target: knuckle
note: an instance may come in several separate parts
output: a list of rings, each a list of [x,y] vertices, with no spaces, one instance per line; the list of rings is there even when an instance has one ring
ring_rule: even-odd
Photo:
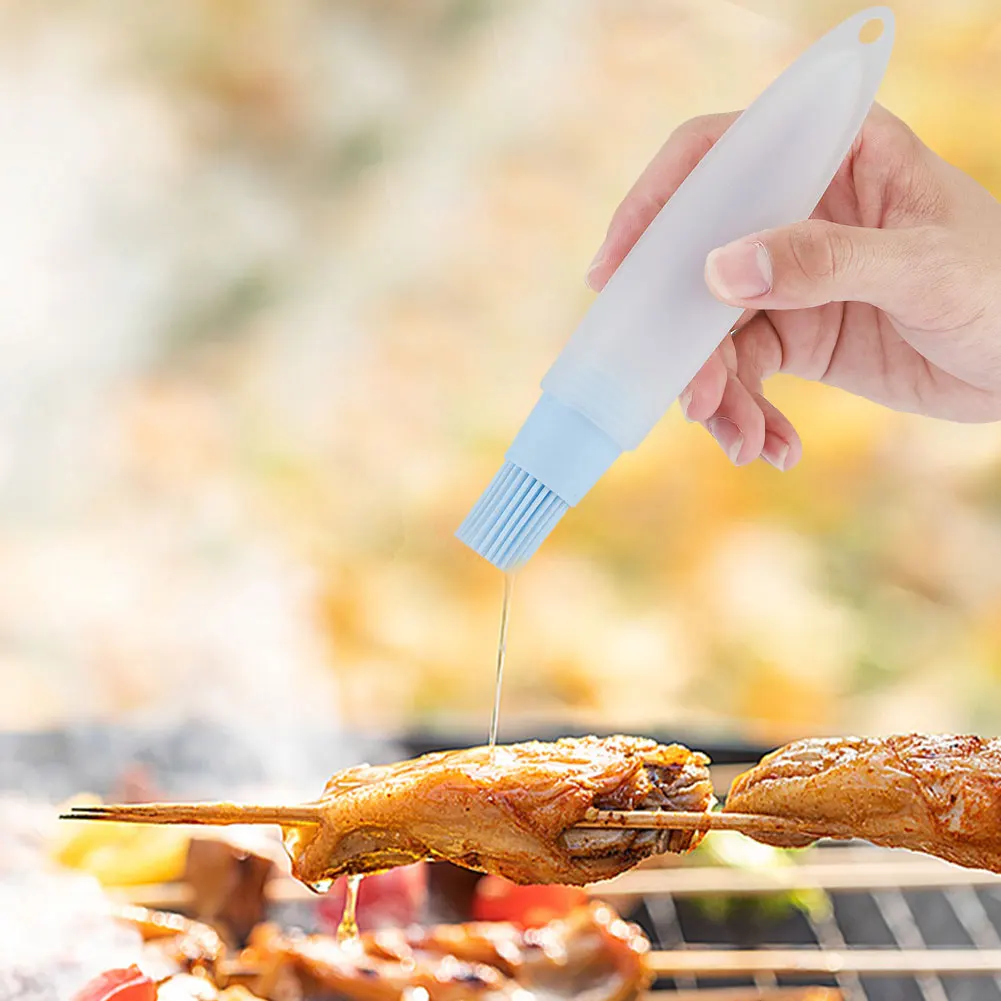
[[[851,240],[841,231],[832,227],[803,226],[794,228],[789,235],[788,249],[792,265],[804,279],[811,283],[829,283],[837,280],[840,275],[851,268],[855,251]]]

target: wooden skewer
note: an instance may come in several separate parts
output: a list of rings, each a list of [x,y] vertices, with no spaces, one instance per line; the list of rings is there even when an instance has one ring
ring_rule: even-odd
[[[317,804],[304,804],[293,806],[247,805],[225,802],[205,803],[156,803],[80,806],[71,807],[70,812],[59,815],[60,819],[77,820],[94,820],[150,824],[185,824],[221,826],[231,825],[262,824],[294,825],[319,823],[321,807]]]
[[[228,802],[212,803],[155,803],[114,805],[74,806],[61,819],[111,821],[132,823],[224,825],[255,824],[303,825],[320,823],[322,804],[310,803],[292,806],[244,805]],[[713,830],[732,830],[747,834],[786,835],[815,838],[852,838],[852,831],[842,826],[813,824],[795,819],[760,815],[714,812],[632,811],[604,811],[591,809],[577,826],[590,829]]]
[[[756,834],[787,835],[817,838],[854,838],[853,832],[843,825],[823,824],[792,818],[753,814],[715,812],[633,811],[602,811],[591,809],[576,826],[586,828],[627,829],[670,829],[703,831],[716,830],[731,830],[750,835]]]

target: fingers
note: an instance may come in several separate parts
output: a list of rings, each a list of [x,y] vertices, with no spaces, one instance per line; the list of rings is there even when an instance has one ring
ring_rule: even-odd
[[[673,133],[635,183],[613,215],[605,239],[588,269],[585,282],[596,291],[600,291],[649,224],[686,177],[740,113],[739,112],[700,117],[686,122]]]
[[[716,440],[731,461],[738,466],[745,465],[760,456],[765,440],[766,428],[762,410],[750,393],[736,376],[729,376],[720,405],[716,411],[705,423],[705,427]]]
[[[802,456],[802,445],[800,437],[789,420],[761,394],[755,394],[754,398],[761,410],[765,426],[765,434],[761,454],[762,458],[780,471],[787,471],[797,464]]]
[[[753,315],[732,337],[726,338],[717,351],[693,380],[680,401],[687,417],[703,424],[735,465],[745,465],[760,457],[780,471],[791,469],[802,457],[802,443],[792,424],[762,393],[762,380],[778,372],[782,363],[781,345],[774,328],[764,314]]]
[[[720,349],[717,349],[710,357],[679,397],[679,403],[683,414],[688,421],[703,422],[715,413],[721,402],[729,375],[728,369]]]
[[[705,279],[712,293],[725,303],[761,309],[802,309],[834,302],[856,301],[875,305],[910,327],[924,328],[929,324],[948,324],[957,312],[968,307],[962,292],[962,276],[944,266],[955,256],[947,238],[934,226],[884,230],[842,225],[814,219],[782,228],[760,232],[714,250],[706,258]],[[942,274],[953,274],[951,283],[943,285]]]
[[[702,423],[736,466],[743,466],[761,457],[781,472],[791,469],[802,457],[802,445],[799,436],[789,420],[762,395],[753,393],[736,376],[731,376],[728,380],[720,405],[711,417]]]

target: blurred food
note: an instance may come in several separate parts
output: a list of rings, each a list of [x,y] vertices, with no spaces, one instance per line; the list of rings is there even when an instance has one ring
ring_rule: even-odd
[[[265,919],[267,883],[280,871],[284,871],[285,863],[279,843],[267,836],[267,832],[257,829],[236,831],[231,830],[200,833],[191,836],[185,862],[183,878],[193,892],[192,912],[200,919],[208,922],[218,929],[228,944],[243,942],[253,926]]]
[[[97,976],[73,997],[73,1001],[158,1001],[155,982],[134,965],[127,968],[110,970]]]
[[[584,1001],[630,1001],[652,980],[645,958],[650,946],[640,929],[621,920],[607,905],[586,902],[538,928],[524,928],[504,921],[422,927],[415,924],[365,933],[345,942],[331,936],[286,933],[270,923],[256,926],[242,952],[224,958],[221,941],[210,928],[172,914],[127,907],[117,918],[140,930],[148,948],[158,947],[157,960],[168,959],[173,968],[167,978],[145,975],[138,966],[112,970],[93,979],[73,998],[77,1001],[241,1001],[258,996],[275,1000],[312,997],[332,991],[345,1001],[400,1001],[410,990],[424,988],[428,1001],[467,1001],[474,998],[519,1001],[557,1001],[562,998]],[[148,951],[142,961],[143,968],[152,961]]]
[[[507,923],[486,923],[389,930],[364,935],[356,942],[341,943],[328,936],[289,937],[265,925],[258,929],[242,959],[267,970],[263,978],[273,977],[275,966],[289,965],[307,982],[332,990],[342,997],[362,1001],[398,1001],[410,989],[423,988],[429,1001],[468,1001],[475,998],[518,1001],[573,999],[577,1001],[630,1001],[653,980],[644,959],[650,945],[638,928],[623,921],[607,906],[595,903],[574,909],[571,913],[540,928],[526,929]]]
[[[831,905],[827,894],[822,890],[814,888],[778,889],[773,893],[753,895],[707,895],[695,898],[695,905],[714,921],[725,921],[734,918],[744,921],[771,920],[782,917],[792,909],[798,909],[817,922],[829,918]],[[739,833],[730,831],[715,831],[713,836],[702,841],[694,854],[707,864],[762,873],[785,869],[796,864],[788,851],[749,838]]]
[[[150,951],[154,952],[182,972],[196,972],[212,975],[224,951],[224,944],[215,930],[208,925],[173,913],[152,910],[134,906],[125,906],[115,912],[115,918],[135,928]]]
[[[500,921],[509,922],[522,928],[538,927],[565,915],[577,907],[583,906],[588,900],[587,892],[578,887],[558,884],[538,885],[520,885],[494,875],[486,875],[477,883],[472,903],[472,915],[475,921]]]
[[[288,829],[286,837],[295,876],[308,884],[321,884],[345,874],[375,871],[430,858],[445,859],[464,866],[500,875],[518,883],[587,883],[609,878],[656,852],[689,850],[699,839],[692,831],[571,830],[590,808],[706,811],[714,801],[706,756],[678,745],[660,745],[649,739],[621,736],[606,738],[588,737],[441,752],[387,766],[360,766],[334,774],[324,790],[319,824]]]
[[[146,976],[135,965],[124,969],[112,970],[98,976],[75,995],[72,1001],[255,1001],[256,996],[242,986],[219,990],[208,978],[186,974],[179,974],[157,982]]]
[[[179,974],[157,984],[156,1001],[257,1001],[258,996],[252,993],[245,987],[239,985],[225,988],[219,988],[207,978],[188,974]]]
[[[69,821],[58,826],[50,841],[49,855],[57,864],[95,876],[105,887],[119,887],[184,881],[192,893],[191,909],[195,916],[219,929],[228,944],[243,941],[253,926],[264,919],[266,885],[277,872],[287,871],[287,859],[277,838],[271,837],[267,831],[255,828],[205,829],[117,823],[80,824]],[[64,809],[101,804],[98,798],[81,794],[64,804]]]
[[[996,820],[1001,812],[1001,740],[993,738],[912,734],[882,738],[834,738],[797,741],[766,756],[758,765],[735,778],[725,806],[725,811],[780,816],[848,827],[855,836],[880,845],[925,852],[964,866],[1001,872],[1001,841]],[[800,848],[814,839],[785,836],[756,835],[767,843]]]
[[[59,826],[51,846],[51,856],[58,864],[88,873],[107,886],[122,886],[146,883],[167,882],[180,879],[184,872],[191,837],[184,829],[109,823],[100,825],[67,822]],[[100,798],[81,794],[68,802],[65,807],[100,804]]]
[[[390,927],[404,927],[418,920],[426,904],[428,875],[426,864],[422,862],[367,875],[359,887],[355,920],[360,930],[367,931]],[[323,930],[335,933],[340,923],[346,899],[346,878],[340,878],[317,901],[317,911]]]

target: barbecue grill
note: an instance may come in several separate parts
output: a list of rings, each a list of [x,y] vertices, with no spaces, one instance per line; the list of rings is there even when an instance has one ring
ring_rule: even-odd
[[[660,865],[657,860],[590,889],[643,928],[653,944],[652,963],[658,977],[647,1001],[870,1001],[1001,1001],[1001,876],[957,867],[937,859],[851,843],[821,845],[797,857],[797,864],[775,869],[732,868],[714,864]],[[68,734],[0,735],[0,791],[25,791],[57,798],[82,788],[108,794],[125,763],[138,759],[148,763],[160,788],[179,795],[189,795],[189,770],[210,768],[220,759],[171,753],[186,743],[174,731],[148,736],[97,729]],[[312,764],[326,774],[330,753],[344,766],[348,749],[376,760],[477,743],[475,734],[422,734],[402,738],[391,746],[348,736],[301,735]],[[432,867],[428,920],[461,920],[478,875],[442,863]],[[232,749],[222,756],[225,776],[200,774],[199,783],[211,794],[217,786],[260,782],[259,765],[241,766],[236,739],[202,724],[183,733],[197,733],[199,746]],[[315,896],[291,878],[269,884],[270,916],[286,925],[315,929]],[[757,760],[768,749],[735,743],[712,746],[696,738],[654,734],[660,740],[678,739],[707,751],[717,763],[713,780],[724,791],[734,771]],[[814,908],[731,907],[721,917],[705,902],[724,898],[758,904],[792,890],[819,890],[829,906]],[[188,898],[182,883],[130,888],[120,894],[136,903],[183,910]],[[101,747],[129,750],[125,760]],[[829,994],[809,995],[810,987],[828,988]],[[505,740],[526,739],[509,733]],[[556,733],[535,734],[549,740]]]
[[[623,916],[641,925],[653,944],[652,964],[658,978],[647,1001],[809,1001],[808,987],[827,987],[831,992],[822,1001],[1001,1001],[1001,876],[957,867],[933,858],[852,844],[814,848],[802,863],[787,868],[758,871],[706,865],[637,868],[591,890],[614,905]],[[727,920],[713,920],[699,904],[709,898],[736,897],[755,903],[793,889],[823,890],[832,906],[824,916],[790,907],[770,919],[761,906]],[[270,887],[271,917],[285,924],[313,930],[315,896],[291,879],[277,881]],[[171,886],[132,887],[122,893],[135,903],[183,910],[187,899],[183,888]],[[436,865],[431,888],[447,886],[452,899],[478,877],[445,864]],[[447,906],[440,897],[429,902],[433,910]],[[451,912],[449,919],[469,917]]]
[[[738,998],[772,997],[775,988],[817,985],[837,988],[846,1001],[991,1001],[1001,997],[1001,877],[962,869],[937,860],[863,846],[817,848],[802,865],[761,873],[707,866],[629,872],[600,891],[613,904],[638,895],[640,902],[631,917],[643,926],[655,946],[653,961],[664,997]],[[790,888],[823,890],[832,905],[824,916],[793,908],[774,920],[714,922],[695,903],[700,898],[721,894],[757,899]]]

